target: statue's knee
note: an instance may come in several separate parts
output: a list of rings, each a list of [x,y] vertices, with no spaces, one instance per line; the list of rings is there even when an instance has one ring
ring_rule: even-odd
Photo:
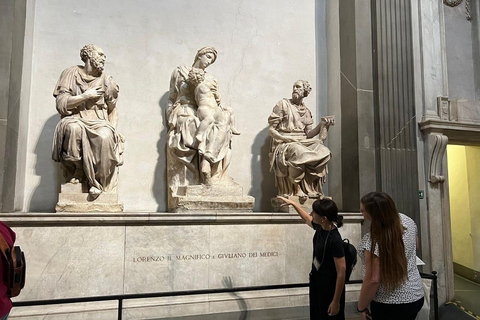
[[[111,138],[112,136],[112,131],[110,129],[106,128],[99,128],[97,131],[97,135],[103,140],[107,140]]]
[[[66,126],[65,130],[67,135],[73,135],[77,136],[81,134],[82,130],[81,126],[79,124],[75,123],[70,123]]]

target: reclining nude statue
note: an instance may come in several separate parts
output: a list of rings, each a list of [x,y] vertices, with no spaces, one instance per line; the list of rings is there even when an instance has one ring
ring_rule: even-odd
[[[279,195],[286,196],[297,196],[301,201],[310,198],[325,198],[322,187],[326,180],[327,171],[327,164],[332,156],[330,150],[323,144],[327,136],[329,127],[334,124],[334,116],[323,117],[320,123],[313,129],[313,120],[310,110],[305,106],[303,99],[308,96],[312,89],[307,81],[299,80],[294,83],[292,97],[291,99],[282,99],[277,103],[268,119],[269,125],[269,134],[272,138],[271,149],[269,155],[271,171],[275,174],[275,180]]]
[[[122,154],[124,137],[116,131],[118,119],[116,106],[119,88],[113,78],[103,72],[106,57],[102,49],[90,43],[81,49],[80,56],[85,65],[81,66],[73,66],[63,71],[57,83],[53,94],[56,99],[56,108],[62,118],[56,127],[53,140],[52,155],[53,160],[61,163],[68,184],[78,184],[85,183],[91,196],[97,197],[102,193],[116,193],[118,166],[123,164]]]

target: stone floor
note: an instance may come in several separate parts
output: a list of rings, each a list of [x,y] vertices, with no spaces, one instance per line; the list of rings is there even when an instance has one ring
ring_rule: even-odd
[[[455,296],[455,300],[459,306],[463,307],[467,310],[480,317],[480,284],[470,281],[460,276],[455,275],[454,284]]]

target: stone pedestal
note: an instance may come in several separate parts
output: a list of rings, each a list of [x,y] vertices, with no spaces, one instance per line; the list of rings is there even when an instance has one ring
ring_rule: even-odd
[[[275,212],[297,213],[293,206],[290,205],[286,206],[282,206],[285,202],[275,197],[271,198],[271,202],[273,209],[274,213]],[[312,210],[312,204],[319,198],[305,198],[307,199],[302,198],[302,199],[297,196],[287,196],[286,198],[291,200],[297,203],[299,203],[304,210],[310,213]]]
[[[252,212],[254,205],[254,198],[250,196],[243,196],[243,188],[231,180],[228,183],[210,186],[202,185],[179,186],[176,195],[172,195],[172,206],[168,211],[175,212],[200,211],[208,210],[210,211],[215,210],[239,212]]]
[[[118,202],[118,194],[114,193],[102,193],[96,197],[91,196],[88,192],[86,184],[79,184],[65,183],[61,185],[61,191],[59,194],[59,200],[55,208],[57,212],[123,212],[123,203]]]

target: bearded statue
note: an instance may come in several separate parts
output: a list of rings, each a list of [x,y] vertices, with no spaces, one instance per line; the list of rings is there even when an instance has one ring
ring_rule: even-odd
[[[117,132],[118,115],[116,105],[119,89],[113,78],[103,72],[106,57],[104,50],[90,43],[81,49],[80,56],[85,65],[73,66],[63,71],[57,83],[53,94],[56,99],[56,108],[61,116],[61,120],[56,127],[53,141],[52,156],[53,160],[61,163],[67,183],[72,184],[84,184],[90,195],[98,197],[102,193],[116,193],[118,168],[123,162],[122,156],[124,137]]]
[[[331,158],[331,152],[324,144],[329,127],[334,124],[334,116],[323,117],[318,125],[314,127],[312,115],[303,100],[308,96],[312,89],[308,82],[304,80],[294,82],[291,99],[282,99],[275,106],[268,120],[269,124],[269,134],[272,138],[271,149],[269,154],[271,170],[275,175],[275,179],[278,190],[278,195],[286,197],[294,196],[303,201],[309,198],[314,199],[325,198],[322,187],[326,180],[327,171],[327,165]]]

